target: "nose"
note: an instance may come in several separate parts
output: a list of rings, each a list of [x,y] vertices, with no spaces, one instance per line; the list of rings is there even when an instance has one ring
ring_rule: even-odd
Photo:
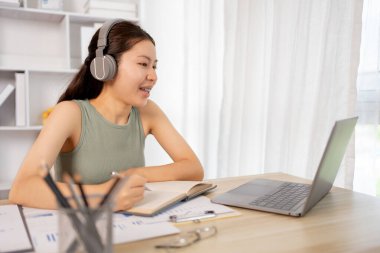
[[[157,77],[156,70],[152,68],[149,72],[147,76],[147,79],[150,81],[156,82],[157,81]]]

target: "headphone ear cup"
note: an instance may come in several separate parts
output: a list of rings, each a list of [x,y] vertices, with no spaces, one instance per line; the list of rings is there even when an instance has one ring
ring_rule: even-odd
[[[116,73],[117,69],[117,65],[115,59],[110,55],[106,55],[102,57],[95,57],[92,61],[90,67],[90,71],[93,77],[98,80],[101,81],[105,81],[113,79]]]
[[[117,65],[115,59],[110,55],[105,55],[104,57],[106,73],[106,77],[105,77],[104,81],[110,80],[114,78],[116,74],[117,70]]]

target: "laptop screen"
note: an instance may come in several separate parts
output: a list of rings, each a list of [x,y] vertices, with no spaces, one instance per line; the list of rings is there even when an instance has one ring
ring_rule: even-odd
[[[354,129],[357,121],[358,117],[352,118],[336,121],[331,133],[322,157],[316,174],[313,183],[311,187],[310,195],[305,205],[303,213],[306,213],[310,209],[325,195],[329,192],[333,184],[339,169],[342,160]]]

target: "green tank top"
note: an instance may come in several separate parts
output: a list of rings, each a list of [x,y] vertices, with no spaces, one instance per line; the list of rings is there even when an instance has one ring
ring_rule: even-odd
[[[88,100],[73,100],[80,106],[82,122],[80,138],[78,145],[70,152],[60,153],[57,158],[55,165],[55,171],[57,180],[62,181],[62,172],[67,170],[72,173],[76,173],[80,175],[84,184],[97,184],[107,181],[110,177],[112,171],[121,171],[129,168],[145,166],[144,151],[145,141],[145,137],[138,109],[132,107],[127,125],[117,125],[108,121],[92,106]]]

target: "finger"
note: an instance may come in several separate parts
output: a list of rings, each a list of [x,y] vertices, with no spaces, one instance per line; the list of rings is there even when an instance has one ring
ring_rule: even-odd
[[[142,196],[143,198],[144,194],[144,189],[143,187],[140,187],[136,188],[131,188],[126,191],[126,195],[125,196],[126,198],[131,197]]]
[[[147,180],[143,177],[138,175],[130,175],[126,183],[127,186],[132,187],[144,186]]]
[[[144,187],[136,187],[132,188],[128,187],[124,187],[122,191],[119,192],[118,199],[126,199],[138,196],[142,196],[143,198],[144,192]]]
[[[127,198],[122,201],[119,202],[119,209],[126,210],[131,208],[137,203],[143,199],[143,196],[140,195],[140,196],[131,197]]]

